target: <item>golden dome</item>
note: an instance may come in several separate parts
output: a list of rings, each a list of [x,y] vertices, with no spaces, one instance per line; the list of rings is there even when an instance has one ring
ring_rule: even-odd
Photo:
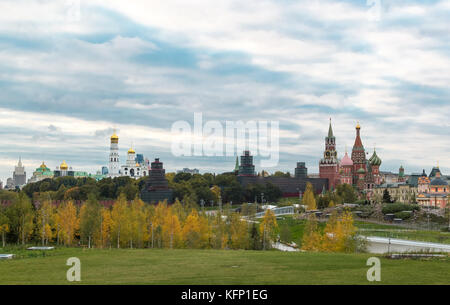
[[[111,137],[111,142],[114,143],[118,143],[119,138],[116,133],[115,131]]]
[[[60,166],[60,170],[67,170],[68,168],[68,166],[66,162],[64,161],[63,161]]]
[[[128,150],[128,154],[135,154],[135,152],[133,148],[131,148]]]
[[[137,162],[135,166],[137,167],[140,167],[140,164],[138,163]]]
[[[359,122],[358,120],[356,127],[357,129],[361,129],[361,127]]]
[[[40,166],[41,170],[42,169],[48,168],[47,167],[44,162],[44,160]]]

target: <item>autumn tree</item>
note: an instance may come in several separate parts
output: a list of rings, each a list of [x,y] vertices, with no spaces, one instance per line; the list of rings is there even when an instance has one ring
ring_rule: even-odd
[[[10,228],[10,221],[6,212],[6,207],[0,204],[0,233],[2,237],[2,241],[3,249],[6,245],[6,234],[9,232]]]
[[[306,189],[302,199],[302,204],[306,206],[307,208],[307,210],[316,210],[317,208],[317,206],[315,196],[314,188],[312,184],[308,182],[306,186]]]
[[[273,211],[269,209],[267,209],[263,218],[260,225],[260,233],[263,239],[263,247],[264,249],[272,247],[271,246],[271,242],[275,241],[277,237],[278,231],[278,226],[275,215]]]
[[[229,241],[230,239],[230,248],[235,249],[244,249],[248,248],[248,225],[246,221],[241,219],[240,213],[232,213],[230,219],[229,231],[230,236]]]
[[[173,212],[170,207],[167,211],[162,228],[164,244],[168,246],[170,249],[175,248],[180,248],[182,245],[182,241],[181,226],[177,215]]]
[[[338,220],[336,211],[330,215],[324,230],[324,233],[320,247],[322,251],[329,252],[339,252],[340,246],[341,246],[340,242],[342,230],[341,224]]]
[[[311,251],[319,251],[321,250],[321,246],[322,238],[318,224],[315,214],[311,214],[306,222],[304,231],[302,239],[302,250]]]
[[[211,244],[214,249],[223,249],[227,247],[228,237],[227,232],[227,228],[226,223],[224,219],[223,214],[219,211],[214,217],[212,221],[212,237]]]
[[[110,209],[106,208],[102,208],[101,211],[101,218],[100,233],[99,237],[100,241],[100,244],[102,248],[110,246],[111,248],[111,243],[112,239],[111,232],[112,222],[111,213]]]
[[[121,244],[127,244],[129,236],[128,217],[128,207],[127,200],[125,194],[121,194],[118,199],[113,206],[111,213],[111,232],[116,242],[118,249]]]
[[[148,238],[147,224],[146,220],[147,220],[145,207],[144,203],[137,195],[132,202],[129,211],[129,219],[128,224],[130,232],[130,246],[132,249],[134,244],[139,247],[143,247],[144,243]]]
[[[57,223],[58,221],[57,227],[59,228],[62,240],[63,240],[63,244],[67,246],[71,246],[75,237],[75,234],[79,227],[79,220],[77,216],[77,209],[72,200],[70,200],[63,203],[57,210],[58,215],[56,219]]]
[[[34,225],[33,222],[35,214],[34,209],[29,198],[25,194],[21,192],[18,196],[16,200],[15,199],[10,207],[9,206],[8,212],[11,225],[10,229],[17,235],[17,242],[20,242],[24,245],[28,239],[32,234]]]
[[[335,204],[333,200],[332,199],[329,203],[328,207],[331,208],[335,207]]]
[[[50,200],[45,200],[41,206],[38,211],[37,218],[37,229],[38,233],[41,238],[42,245],[47,244],[52,241],[53,237],[53,233],[52,228],[54,227],[55,213],[55,209]]]
[[[220,197],[221,197],[221,190],[219,186],[215,185],[210,188],[212,189],[210,189],[214,196],[215,203],[216,202],[218,202]]]
[[[102,218],[102,214],[101,207],[96,198],[94,194],[90,194],[87,201],[83,204],[80,210],[80,236],[82,241],[88,241],[88,248],[90,248],[95,235],[101,230]]]
[[[183,239],[187,248],[200,248],[201,241],[200,240],[200,224],[199,217],[197,212],[194,208],[186,219],[185,223],[183,227],[182,232]]]

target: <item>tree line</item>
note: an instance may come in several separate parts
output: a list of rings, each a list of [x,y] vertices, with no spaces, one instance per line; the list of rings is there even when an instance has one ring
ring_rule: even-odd
[[[260,200],[262,192],[266,201],[276,202],[282,195],[281,190],[276,186],[269,183],[265,185],[250,185],[242,187],[234,173],[217,175],[208,173],[202,174],[176,173],[167,173],[166,176],[170,188],[174,190],[174,197],[184,201],[205,202],[206,205],[217,204],[220,198],[224,202],[231,202],[234,204],[240,204],[244,202],[253,202],[256,196]],[[133,200],[144,189],[146,181],[149,177],[143,177],[136,180],[126,176],[122,177],[107,178],[97,181],[92,178],[78,178],[65,176],[67,177],[50,178],[34,183],[27,184],[22,190],[26,195],[34,201],[42,201],[48,198],[58,201],[74,200],[75,201],[86,201],[89,194],[94,194],[97,200],[113,200],[121,194],[125,194],[127,200]]]
[[[226,207],[223,212],[218,211],[215,215],[208,215],[190,204],[185,204],[178,200],[172,205],[162,202],[156,205],[148,205],[137,197],[129,201],[124,193],[120,194],[112,206],[102,206],[94,194],[89,194],[87,200],[80,205],[75,204],[73,200],[66,200],[57,205],[50,200],[46,200],[32,204],[31,200],[24,192],[20,192],[16,198],[8,205],[0,205],[0,231],[3,247],[8,243],[25,245],[30,243],[44,245],[81,246],[101,248],[184,248],[207,249],[249,249],[258,250],[268,248],[276,238],[278,233],[278,226],[275,216],[272,211],[267,211],[265,216],[259,224],[245,220],[240,214]]]

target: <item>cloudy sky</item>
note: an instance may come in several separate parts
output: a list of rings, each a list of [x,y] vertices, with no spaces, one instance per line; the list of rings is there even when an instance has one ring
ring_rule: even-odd
[[[53,169],[64,160],[75,169],[94,172],[107,163],[110,135],[115,127],[119,132],[122,161],[132,142],[136,151],[150,158],[160,157],[169,171],[187,167],[218,172],[233,169],[235,158],[203,157],[174,157],[170,150],[172,124],[178,120],[193,121],[194,112],[202,112],[204,120],[275,120],[280,122],[280,163],[276,169],[293,171],[296,161],[306,161],[310,172],[317,172],[330,117],[332,118],[340,156],[353,145],[357,120],[362,124],[363,142],[370,153],[375,145],[383,162],[382,169],[396,171],[403,164],[407,172],[428,171],[439,161],[444,172],[450,173],[449,151],[450,77],[450,1],[359,0],[349,1],[252,0],[242,1],[179,0],[151,1],[95,0],[65,1],[1,0],[0,8],[0,179],[6,181],[20,155],[29,175],[43,160]]]

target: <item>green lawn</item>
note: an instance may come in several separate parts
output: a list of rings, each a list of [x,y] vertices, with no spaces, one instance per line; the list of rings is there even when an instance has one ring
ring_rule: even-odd
[[[354,223],[358,230],[358,233],[365,236],[371,236],[386,237],[410,240],[430,242],[450,244],[450,233],[448,232],[435,231],[417,230],[412,230],[399,226],[387,224],[379,224],[361,221],[355,221]],[[291,229],[291,239],[298,244],[300,244],[306,220],[297,220],[288,216],[278,220],[279,226],[286,225]],[[323,228],[326,223],[322,222],[318,224]],[[284,242],[290,242],[289,240]]]
[[[66,281],[66,272],[69,267],[65,265],[68,257],[78,257],[81,261],[81,284],[197,284],[201,285],[218,284],[371,284],[366,279],[366,259],[372,255],[359,254],[292,253],[273,251],[185,250],[137,249],[115,249],[109,250],[70,248],[61,248],[47,252],[44,258],[42,253],[11,249],[10,253],[18,253],[17,259],[0,261],[0,284],[72,284]],[[381,258],[381,284],[450,284],[450,262],[449,258],[426,260],[392,260]],[[0,253],[6,253],[1,248]]]

